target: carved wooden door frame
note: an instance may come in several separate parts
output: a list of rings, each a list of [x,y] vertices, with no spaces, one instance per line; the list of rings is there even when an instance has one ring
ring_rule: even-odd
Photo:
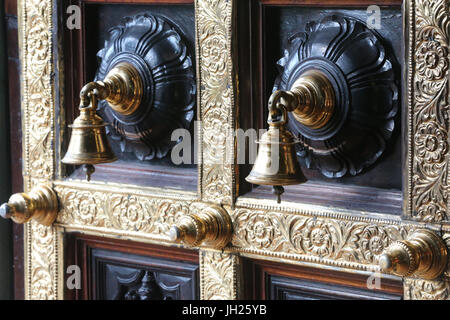
[[[404,122],[405,134],[404,213],[402,217],[380,213],[372,214],[294,203],[275,205],[273,201],[257,201],[244,197],[237,198],[238,165],[221,161],[231,149],[231,159],[235,158],[235,150],[216,141],[232,141],[226,137],[237,125],[238,103],[234,42],[236,0],[195,0],[198,97],[201,142],[198,193],[161,190],[131,186],[63,180],[60,160],[62,136],[56,129],[64,130],[63,95],[64,72],[62,66],[62,47],[59,42],[55,4],[54,0],[19,0],[19,26],[22,68],[23,166],[25,191],[42,182],[53,186],[60,200],[61,209],[56,222],[51,228],[30,222],[25,229],[25,287],[27,299],[64,299],[63,232],[72,231],[172,246],[167,233],[176,217],[212,205],[222,205],[234,219],[233,243],[222,252],[200,247],[200,287],[202,299],[238,299],[241,285],[240,257],[253,257],[289,263],[299,263],[369,274],[378,270],[377,259],[383,249],[393,241],[404,239],[416,229],[426,227],[434,230],[443,236],[450,246],[450,218],[448,200],[448,162],[450,157],[448,105],[449,101],[450,23],[448,0],[404,0],[405,71],[404,76]],[[405,299],[445,299],[450,297],[450,270],[441,278],[433,282],[410,278],[404,280]],[[311,231],[318,228],[327,236],[320,246],[309,241]],[[427,65],[424,52],[431,52],[439,63],[435,66]],[[434,139],[437,148],[429,149],[424,142],[429,138]],[[381,246],[371,247],[368,243],[375,238]],[[139,212],[136,217],[129,212]]]

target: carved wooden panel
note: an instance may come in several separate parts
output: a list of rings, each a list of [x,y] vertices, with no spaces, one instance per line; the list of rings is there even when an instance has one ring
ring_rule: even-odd
[[[267,297],[270,300],[352,300],[375,300],[393,299],[397,300],[402,297],[398,295],[379,293],[372,291],[349,287],[345,286],[333,285],[311,281],[277,276],[267,276],[266,281],[268,282]]]
[[[258,299],[281,300],[313,300],[324,299],[328,300],[375,299],[401,299],[403,291],[401,280],[392,278],[380,278],[378,284],[370,278],[373,274],[353,274],[340,272],[333,270],[321,270],[310,267],[286,265],[268,261],[261,261],[244,259],[244,272],[247,276],[246,291],[247,298]]]
[[[104,239],[76,234],[67,234],[68,248],[66,252],[66,265],[76,265],[81,267],[82,285],[80,290],[66,290],[69,297],[76,299],[103,300],[195,300],[199,298],[199,268],[197,252],[130,242]]]
[[[175,262],[165,259],[158,259],[150,257],[144,257],[105,250],[94,249],[91,253],[91,269],[88,271],[91,275],[93,283],[91,285],[93,290],[90,299],[99,300],[193,300],[198,299],[198,287],[197,283],[198,279],[198,265],[179,262]]]

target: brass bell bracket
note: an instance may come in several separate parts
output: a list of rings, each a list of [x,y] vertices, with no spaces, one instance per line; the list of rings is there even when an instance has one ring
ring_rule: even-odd
[[[88,181],[90,181],[92,175],[95,171],[94,164],[114,162],[117,159],[107,141],[105,130],[106,125],[103,121],[96,113],[99,100],[106,100],[114,111],[125,116],[132,114],[138,109],[143,97],[143,86],[141,78],[137,69],[132,65],[125,62],[121,62],[116,65],[107,75],[104,81],[91,82],[84,86],[80,93],[80,115],[70,127],[73,129],[68,151],[62,162],[66,164],[77,165],[82,165]]]
[[[283,106],[289,112],[293,113],[295,119],[302,124],[312,129],[319,129],[325,126],[331,120],[335,106],[335,95],[333,87],[331,83],[323,72],[313,69],[305,72],[295,81],[291,89],[288,91],[279,90],[274,92],[269,99],[269,110],[272,116],[279,112],[273,112]]]
[[[0,208],[0,217],[13,220],[16,224],[23,224],[33,220],[40,224],[47,226],[51,226],[56,219],[58,211],[58,201],[56,193],[52,189],[51,187],[44,185],[39,185],[34,188],[28,193],[20,193],[12,195],[7,203],[3,204]]]
[[[382,271],[388,273],[403,277],[408,277],[413,276],[427,280],[432,280],[437,278],[445,271],[447,264],[447,248],[445,243],[435,232],[424,229],[415,232],[405,240],[395,242],[387,248],[379,260],[379,264]]]
[[[131,64],[125,62],[121,62],[111,69],[103,81],[90,82],[83,87],[80,93],[80,107],[84,107],[89,105],[91,101],[90,96],[94,92],[99,100],[106,100],[111,108],[118,113],[124,115],[130,115],[136,111],[141,103],[143,95],[143,86],[141,77],[137,69]]]
[[[231,217],[229,215],[223,208],[216,206],[213,206],[202,209],[201,211],[184,216],[169,230],[169,237],[171,241],[185,244],[191,247],[197,247],[201,245],[218,249],[224,248],[231,240],[233,230]]]
[[[246,179],[249,183],[273,186],[273,193],[277,199],[277,203],[281,203],[281,197],[285,190],[283,186],[298,184],[306,182],[295,155],[294,145],[300,142],[287,129],[288,117],[287,113],[292,112],[297,120],[306,126],[313,128],[320,128],[326,125],[331,119],[334,108],[334,89],[324,73],[316,70],[311,70],[304,73],[294,84],[292,90],[288,91],[279,90],[274,92],[269,99],[268,105],[269,113],[268,119],[269,129],[259,141],[260,147],[256,161],[252,171]],[[278,172],[274,173],[267,169],[272,166],[273,161],[278,161]],[[278,145],[278,159],[272,159],[275,155],[272,149],[274,145]]]

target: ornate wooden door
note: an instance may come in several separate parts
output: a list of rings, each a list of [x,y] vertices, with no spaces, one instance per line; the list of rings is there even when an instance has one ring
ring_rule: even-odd
[[[446,250],[439,246],[443,238],[449,244],[448,183],[449,21],[447,0],[332,1],[238,0],[185,0],[81,1],[20,0],[18,6],[22,73],[23,173],[25,190],[36,203],[42,200],[47,207],[27,208],[21,217],[5,209],[3,214],[25,224],[25,293],[27,299],[449,299],[450,289]],[[267,187],[254,187],[245,180],[253,166],[239,162],[241,150],[235,129],[266,128],[267,102],[273,89],[285,90],[298,65],[311,60],[330,78],[339,104],[335,105],[336,124],[318,135],[306,125],[296,127],[290,114],[290,131],[302,139],[304,148],[295,153],[308,182],[287,188],[279,204]],[[131,63],[144,78],[140,103],[146,105],[152,116],[132,120],[124,109],[113,113],[106,102],[98,102],[98,113],[108,124],[108,138],[118,162],[96,165],[91,181],[87,181],[82,168],[61,163],[76,129],[68,127],[79,114],[79,92],[86,83],[105,79],[111,66],[118,62]],[[192,136],[191,150],[197,161],[176,165],[167,156],[175,146],[170,134],[177,128],[185,128]],[[374,4],[380,9],[381,29],[371,28],[368,6]],[[69,286],[78,267],[81,273],[81,286]],[[350,128],[331,141],[340,126]],[[80,28],[76,28],[78,9],[81,15]],[[379,109],[374,113],[363,113],[372,107]],[[134,91],[131,100],[140,95]]]

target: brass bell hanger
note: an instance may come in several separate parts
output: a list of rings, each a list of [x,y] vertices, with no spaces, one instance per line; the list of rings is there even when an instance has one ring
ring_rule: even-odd
[[[260,145],[257,157],[253,168],[250,174],[246,179],[250,183],[261,185],[269,185],[273,186],[273,192],[277,197],[277,202],[281,204],[281,196],[284,192],[283,186],[299,184],[303,183],[307,181],[302,172],[297,160],[294,146],[299,142],[286,128],[288,117],[287,113],[293,103],[294,96],[285,91],[275,91],[269,99],[269,115],[268,119],[269,129],[263,135],[258,143]]]
[[[250,174],[246,179],[250,183],[261,185],[271,185],[279,203],[281,202],[281,196],[284,192],[283,186],[303,183],[307,181],[299,165],[294,146],[299,142],[287,128],[288,120],[288,112],[292,112],[295,120],[312,129],[319,129],[327,125],[334,113],[335,101],[335,93],[329,80],[325,74],[318,70],[311,69],[303,73],[294,83],[290,91],[277,90],[271,96],[268,103],[269,113],[268,121],[269,129],[261,138],[259,142],[260,146],[254,166]],[[279,169],[275,172],[270,172],[274,165]]]
[[[100,83],[92,82],[84,87],[80,93],[80,115],[70,127],[72,128],[72,134],[67,153],[62,161],[65,164],[78,165],[82,165],[88,182],[92,175],[95,171],[94,165],[104,163],[109,163],[117,160],[109,144],[106,134],[106,125],[102,119],[96,113],[98,105]]]

